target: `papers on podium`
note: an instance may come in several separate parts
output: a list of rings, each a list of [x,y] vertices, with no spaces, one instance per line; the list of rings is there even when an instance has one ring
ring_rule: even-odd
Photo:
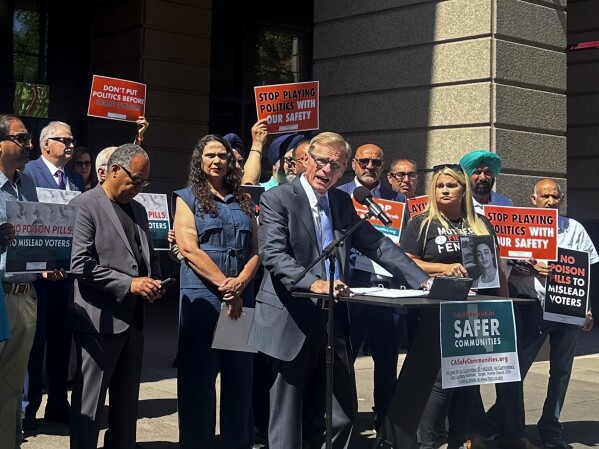
[[[360,288],[352,287],[351,290],[354,294],[365,296],[370,296],[392,298],[403,298],[424,297],[428,296],[428,291],[421,290],[407,289],[389,289],[378,287],[374,287]]]
[[[227,309],[225,304],[223,303],[215,330],[213,339],[212,348],[236,351],[257,353],[259,351],[247,344],[250,328],[253,320],[254,308],[244,307],[241,317],[237,320],[231,319],[227,314]]]

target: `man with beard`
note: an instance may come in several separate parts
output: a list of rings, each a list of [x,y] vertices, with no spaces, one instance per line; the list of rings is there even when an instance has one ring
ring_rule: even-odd
[[[460,160],[460,165],[464,171],[469,177],[472,189],[473,202],[476,213],[482,214],[484,204],[490,204],[504,206],[513,206],[512,200],[494,191],[493,187],[495,183],[495,179],[501,171],[502,165],[501,158],[495,153],[485,150],[475,150],[463,156]]]
[[[399,348],[400,330],[400,314],[393,308],[382,306],[350,303],[350,337],[353,359],[357,358],[360,347],[368,334],[374,366],[374,430],[378,429],[383,420],[392,397],[397,379],[397,368]],[[406,203],[405,195],[390,189],[381,184],[380,179],[384,166],[384,154],[382,149],[372,143],[359,146],[351,163],[356,176],[351,182],[337,187],[351,195],[358,186],[365,186],[370,190],[373,197]],[[350,287],[360,287],[383,286],[389,288],[390,279],[370,272],[353,268],[357,254],[353,249],[350,259],[352,274]]]
[[[268,158],[269,162],[272,167],[272,177],[266,182],[259,184],[267,190],[280,184],[290,183],[296,177],[295,166],[292,155],[292,151],[299,142],[306,140],[302,134],[284,134],[273,140],[268,149]]]
[[[537,448],[525,436],[513,420],[503,419],[511,412],[510,407],[513,402],[523,401],[523,382],[495,383],[496,395],[497,399],[494,407],[492,407],[486,415],[479,390],[475,396],[470,423],[470,447],[475,448],[484,447],[484,440],[492,441],[501,433],[502,439],[500,443],[501,447],[520,449],[533,449]],[[502,165],[501,158],[496,154],[486,150],[475,150],[461,157],[460,165],[469,178],[471,184],[474,208],[477,213],[483,214],[483,205],[488,204],[504,206],[513,206],[512,200],[494,191],[495,179],[501,171]],[[520,342],[521,330],[521,318],[519,308],[515,308],[515,315],[518,339]],[[506,259],[500,259],[504,270],[508,278],[511,270]],[[510,283],[510,297],[518,294]]]

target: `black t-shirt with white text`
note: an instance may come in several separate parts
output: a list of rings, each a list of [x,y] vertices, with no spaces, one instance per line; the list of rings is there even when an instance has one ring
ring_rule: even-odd
[[[427,262],[442,263],[448,264],[455,263],[461,263],[462,259],[461,250],[460,236],[474,235],[474,231],[462,221],[456,222],[451,222],[451,227],[445,227],[436,219],[430,222],[428,228],[425,226],[421,233],[422,222],[426,217],[422,214],[413,217],[402,232],[401,241],[401,248],[406,252],[418,257]],[[484,221],[487,228],[494,234],[492,226],[485,217],[479,216]]]

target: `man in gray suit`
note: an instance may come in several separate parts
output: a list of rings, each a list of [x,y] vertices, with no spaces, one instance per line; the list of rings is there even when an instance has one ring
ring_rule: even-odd
[[[276,187],[262,194],[259,234],[260,255],[266,269],[258,295],[249,343],[268,356],[271,368],[269,449],[302,448],[302,418],[305,436],[312,448],[324,445],[324,430],[322,426],[326,400],[325,387],[326,313],[316,301],[292,296],[292,280],[314,261],[331,238],[330,234],[349,228],[359,220],[348,194],[332,187],[342,175],[351,156],[351,148],[341,135],[325,132],[313,137],[304,160],[306,171],[291,183]],[[358,408],[353,367],[348,335],[348,311],[344,301],[335,305],[334,359],[333,444],[334,448],[346,448]],[[416,266],[400,248],[365,222],[346,242],[340,253],[339,273],[335,281],[335,295],[349,296],[349,249],[354,248],[380,264],[415,289],[428,282],[429,276]],[[326,271],[324,262],[306,274],[296,285],[298,289],[325,294],[329,291]]]
[[[164,294],[159,281],[161,276],[158,256],[151,245],[145,207],[132,199],[149,184],[150,161],[145,151],[135,144],[125,144],[117,148],[109,159],[106,182],[72,199],[70,203],[79,206],[73,244],[72,274],[75,278],[74,299],[70,312],[69,320],[74,333],[77,352],[77,374],[72,395],[70,438],[70,449],[96,449],[106,393],[110,388],[109,427],[105,435],[104,448],[109,449],[135,449],[137,409],[143,349],[143,301],[152,302]]]

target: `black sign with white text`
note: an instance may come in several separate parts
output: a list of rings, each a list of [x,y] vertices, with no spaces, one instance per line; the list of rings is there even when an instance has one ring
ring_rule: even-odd
[[[558,260],[550,263],[551,273],[547,280],[544,307],[544,319],[551,321],[580,325],[584,324],[588,306],[588,302],[590,275],[589,276],[590,267],[589,254],[585,252],[560,248],[558,250]]]

